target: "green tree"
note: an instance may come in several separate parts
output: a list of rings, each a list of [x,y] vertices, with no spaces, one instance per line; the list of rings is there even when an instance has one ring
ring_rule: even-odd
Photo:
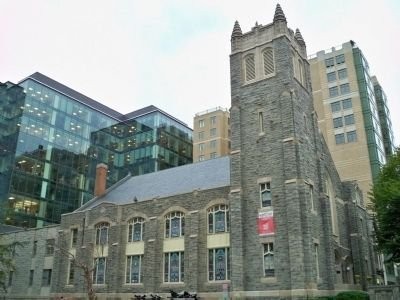
[[[0,237],[0,288],[4,290],[6,293],[7,289],[7,285],[6,281],[10,273],[10,272],[15,270],[14,260],[14,256],[17,248],[22,246],[22,244],[18,242],[14,242],[10,244],[5,244],[1,236]]]
[[[376,221],[376,236],[379,249],[384,253],[388,254],[388,261],[397,263],[400,262],[400,148],[399,148],[382,169],[376,182],[373,187],[371,195],[371,199],[373,203],[373,209],[376,213],[375,217]]]

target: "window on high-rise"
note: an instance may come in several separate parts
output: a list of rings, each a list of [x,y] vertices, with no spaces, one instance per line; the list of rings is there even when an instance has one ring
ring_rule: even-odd
[[[200,120],[199,121],[199,127],[201,128],[205,126],[205,124],[204,119]]]
[[[342,103],[343,109],[348,109],[352,108],[352,102],[351,98],[347,99],[342,100]]]
[[[341,94],[345,94],[350,93],[350,88],[349,83],[344,84],[340,85],[340,92]]]
[[[335,136],[335,140],[336,144],[344,144],[345,142],[345,138],[344,133],[340,133],[342,134],[336,134]]]
[[[204,143],[200,143],[199,146],[199,151],[200,153],[204,153],[205,149],[205,144]]]
[[[263,52],[264,70],[264,75],[268,76],[269,75],[273,74],[275,72],[274,67],[274,62],[273,49],[271,48],[266,48]]]
[[[333,126],[334,128],[338,128],[343,127],[343,122],[342,117],[337,117],[339,118],[334,118],[333,121]]]
[[[346,68],[338,70],[338,78],[341,79],[347,78],[347,69]]]
[[[329,96],[331,97],[335,97],[339,95],[338,91],[338,87],[337,86],[329,88]]]
[[[255,79],[255,61],[254,56],[255,55],[251,54],[245,57],[245,79],[246,81],[250,81]]]
[[[329,59],[325,59],[325,66],[328,68],[334,66],[334,58],[327,58]]]
[[[331,72],[327,74],[327,78],[328,82],[331,82],[336,81],[336,74],[335,72]]]
[[[354,114],[352,114],[344,116],[345,125],[351,125],[355,123]]]
[[[337,55],[335,59],[336,59],[336,64],[341,64],[345,62],[345,58],[344,54],[339,54],[341,55]]]
[[[217,144],[217,141],[215,140],[211,140],[210,143],[210,147],[211,149],[215,149]]]
[[[340,111],[341,109],[340,101],[336,101],[336,102],[331,103],[331,111],[334,112]]]
[[[216,128],[211,128],[210,131],[210,136],[212,137],[216,136],[217,130]]]
[[[352,142],[356,142],[357,140],[357,135],[356,131],[351,131],[346,133],[347,135],[347,141],[348,143]]]
[[[198,137],[199,141],[203,140],[204,138],[204,131],[198,133]]]
[[[212,116],[211,118],[210,116],[210,123],[211,125],[215,125],[216,123],[216,116]]]

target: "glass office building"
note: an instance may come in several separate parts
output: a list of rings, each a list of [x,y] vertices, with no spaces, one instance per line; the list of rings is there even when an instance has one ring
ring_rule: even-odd
[[[2,86],[0,95],[2,104],[7,103],[7,110],[3,108],[0,114],[2,124],[8,131],[2,131],[1,140],[1,147],[7,151],[1,161],[2,174],[0,178],[3,219],[7,224],[31,227],[36,227],[59,222],[61,214],[72,211],[93,197],[96,164],[101,163],[109,165],[108,187],[128,174],[139,175],[192,162],[192,131],[187,125],[155,107],[151,106],[123,115],[39,73],[35,73],[20,82],[18,86],[10,84]]]

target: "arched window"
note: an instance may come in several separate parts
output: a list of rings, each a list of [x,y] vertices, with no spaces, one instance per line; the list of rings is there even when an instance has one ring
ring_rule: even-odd
[[[253,54],[249,54],[251,55],[247,55],[244,60],[245,62],[245,79],[246,81],[250,81],[255,79],[255,59]]]
[[[222,205],[218,205],[211,207],[208,211],[208,232],[211,233],[217,233],[228,232],[229,230],[229,211],[228,206],[221,204]]]
[[[268,76],[269,75],[273,74],[275,71],[274,64],[274,60],[273,49],[271,48],[266,48],[263,52],[264,71],[264,75]]]
[[[96,232],[96,239],[95,244],[98,245],[103,245],[107,243],[108,241],[108,237],[109,223],[105,222],[101,222],[103,223],[100,223],[95,226]]]
[[[165,217],[165,237],[168,238],[179,237],[184,235],[184,226],[185,218],[183,213],[178,211],[167,214]]]
[[[144,218],[139,217],[135,217],[129,221],[128,236],[128,242],[132,242],[141,241],[143,240],[144,224]]]

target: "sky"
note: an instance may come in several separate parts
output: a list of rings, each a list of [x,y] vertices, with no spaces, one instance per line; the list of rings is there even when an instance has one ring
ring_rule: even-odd
[[[230,81],[229,68],[230,38],[235,20],[239,21],[243,32],[250,31],[256,22],[264,25],[272,22],[277,1],[268,0],[248,0],[244,1],[228,0],[84,0],[0,0],[0,82],[10,81],[16,83],[33,73],[38,71],[122,113],[127,113],[152,104],[181,120],[192,127],[194,113],[220,106],[226,108],[230,107]],[[398,56],[400,52],[400,0],[335,0],[279,0],[291,29],[299,28],[306,43],[308,55],[354,40],[363,52],[370,65],[371,74],[376,75],[388,98],[396,144],[400,145],[400,68]]]

